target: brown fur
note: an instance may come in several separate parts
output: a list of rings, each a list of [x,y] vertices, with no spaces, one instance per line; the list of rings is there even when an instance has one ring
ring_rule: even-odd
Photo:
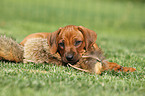
[[[5,60],[17,62],[22,62],[23,60],[23,47],[14,40],[11,38],[7,38],[9,37],[3,36],[1,34],[0,39],[0,60]]]
[[[50,53],[50,49],[48,43],[47,44],[47,39],[39,38],[30,38],[32,39],[28,39],[26,43],[24,45],[24,58],[23,62],[25,63],[29,62],[38,63],[50,63],[48,64],[52,63],[58,65],[62,65],[60,56],[58,55],[60,54],[52,54]]]
[[[45,32],[41,33],[35,33],[31,34],[24,38],[24,40],[20,43],[23,47],[24,45],[28,39],[35,38],[47,38],[50,33],[46,33]]]
[[[66,65],[68,64],[73,67],[79,70],[83,70],[87,72],[91,72],[99,74],[103,71],[108,70],[120,71],[129,72],[127,71],[132,72],[136,70],[135,68],[127,67],[123,67],[117,64],[112,62],[108,62],[103,55],[102,51],[101,50],[96,43],[97,35],[95,32],[82,26],[79,26],[69,25],[59,29],[52,33],[36,33],[29,35],[20,43],[22,45],[17,44],[16,42],[12,43],[10,42],[14,42],[10,39],[0,38],[1,42],[0,43],[1,46],[0,51],[0,59],[4,59],[6,60],[18,62],[22,62],[22,61],[24,57],[24,62],[44,63],[53,63],[59,65]],[[24,46],[24,56],[23,53],[23,47],[20,45]],[[9,44],[9,46],[6,45]]]
[[[92,64],[97,64],[98,61],[97,60],[93,58],[94,57],[96,58],[100,58],[102,66],[102,67],[101,71],[108,70],[122,71],[126,72],[130,71],[132,72],[136,70],[135,68],[125,67],[123,67],[117,64],[112,62],[108,62],[104,57],[101,50],[99,48],[95,42],[97,38],[97,34],[93,31],[82,26],[69,25],[62,28],[60,28],[54,32],[50,34],[38,33],[31,35],[27,37],[23,40],[25,41],[30,38],[27,38],[29,37],[34,38],[39,36],[45,38],[47,37],[48,42],[50,49],[50,51],[52,54],[59,53],[61,57],[63,64],[69,64],[67,63],[76,64],[74,65],[84,69],[91,70],[95,70],[93,69],[95,65]],[[85,58],[82,58],[82,55],[91,56],[89,55],[93,56],[93,57]],[[69,59],[66,58],[71,57],[70,56],[74,58]],[[80,41],[78,44],[77,41]],[[23,41],[21,44],[23,43],[24,45]],[[85,62],[87,61],[88,63]]]

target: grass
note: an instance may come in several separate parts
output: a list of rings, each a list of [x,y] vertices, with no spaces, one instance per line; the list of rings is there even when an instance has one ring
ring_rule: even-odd
[[[129,96],[143,96],[145,92],[145,41],[144,36],[145,38],[145,2],[131,1],[124,0],[123,2],[120,0],[82,0],[70,0],[72,1],[64,0],[24,0],[1,0],[0,7],[0,33],[16,38],[16,42],[21,42],[25,36],[32,33],[39,32],[52,32],[56,30],[60,27],[65,26],[69,24],[77,25],[81,25],[93,30],[98,34],[97,44],[103,49],[105,55],[109,61],[115,62],[123,66],[131,67],[135,67],[138,71],[131,73],[127,73],[121,72],[117,73],[112,71],[105,72],[101,75],[92,74],[81,72],[72,68],[60,66],[56,66],[48,64],[34,64],[30,63],[28,64],[8,62],[0,62],[0,92],[1,96],[49,96],[89,96],[103,96],[101,95],[110,96],[120,96],[124,95]]]

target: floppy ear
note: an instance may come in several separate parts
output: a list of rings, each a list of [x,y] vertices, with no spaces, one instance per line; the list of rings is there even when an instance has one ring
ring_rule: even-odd
[[[85,41],[85,49],[88,50],[88,48],[92,46],[95,42],[97,38],[97,34],[93,31],[82,26],[79,26],[78,28],[82,33],[84,37]]]
[[[56,53],[58,49],[58,45],[57,38],[61,30],[61,28],[58,29],[58,30],[50,34],[47,39],[48,41],[48,43],[50,47],[50,51],[52,54]]]

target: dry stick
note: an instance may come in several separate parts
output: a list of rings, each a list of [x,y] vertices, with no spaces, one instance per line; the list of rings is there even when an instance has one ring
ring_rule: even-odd
[[[68,65],[78,70],[86,72],[90,72],[90,71],[83,69],[77,67],[69,63],[68,64]],[[82,58],[90,58],[90,57],[95,59],[99,61],[100,63],[101,61],[99,58],[91,56],[82,56]]]
[[[68,64],[68,65],[78,70],[86,72],[90,72],[90,71],[83,69],[77,67],[72,65],[69,63]]]

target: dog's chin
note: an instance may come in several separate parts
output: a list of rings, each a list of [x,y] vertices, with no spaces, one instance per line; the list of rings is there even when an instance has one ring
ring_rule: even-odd
[[[65,60],[61,60],[66,64],[70,63],[70,64],[74,65],[80,60],[70,60],[72,61]]]

